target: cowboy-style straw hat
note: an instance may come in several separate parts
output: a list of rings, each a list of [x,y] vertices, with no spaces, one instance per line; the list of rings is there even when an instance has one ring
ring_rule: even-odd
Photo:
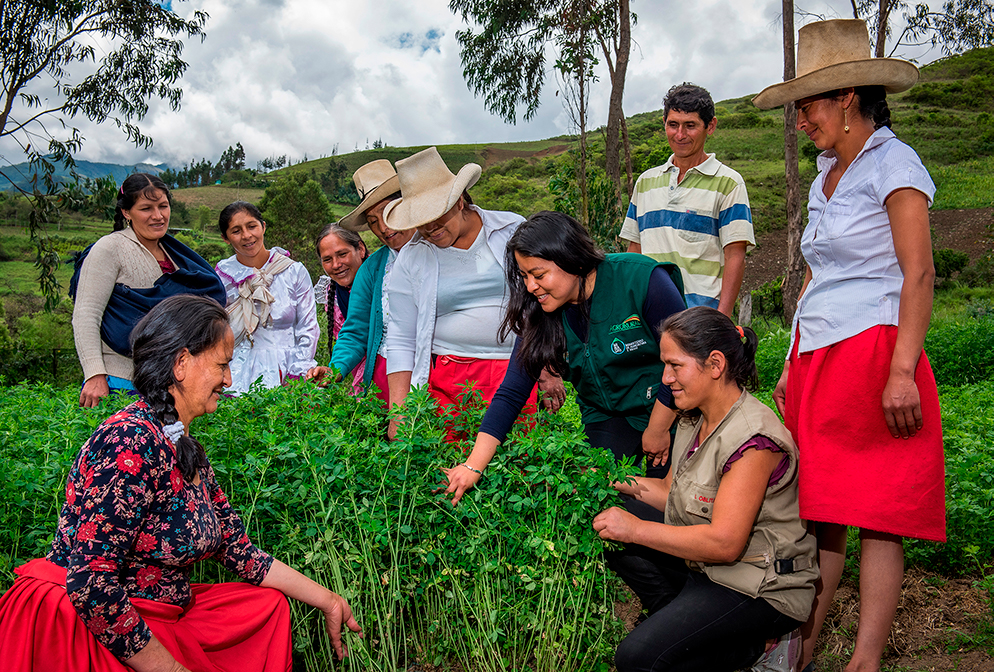
[[[457,174],[452,174],[434,146],[396,162],[402,197],[388,204],[384,211],[384,218],[388,227],[395,230],[406,230],[427,224],[441,217],[454,206],[463,192],[477,182],[482,172],[481,166],[474,163],[465,164]]]
[[[341,219],[339,223],[344,228],[357,232],[369,229],[364,216],[367,211],[381,201],[400,190],[400,184],[396,171],[387,159],[379,159],[363,165],[354,172],[353,179],[356,188],[362,200],[358,207]]]
[[[911,88],[918,81],[918,68],[908,61],[891,58],[872,58],[866,23],[858,19],[837,19],[806,24],[798,30],[797,76],[793,79],[767,87],[752,100],[760,109],[769,109],[811,96],[843,88],[876,85],[882,85],[888,93],[897,93]]]

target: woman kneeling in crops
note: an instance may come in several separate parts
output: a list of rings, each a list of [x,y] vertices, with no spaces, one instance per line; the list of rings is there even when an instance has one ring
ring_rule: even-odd
[[[592,523],[602,538],[625,543],[624,550],[608,552],[608,563],[636,593],[649,616],[621,643],[615,658],[618,672],[694,670],[793,670],[799,654],[800,636],[795,630],[809,618],[818,574],[815,540],[799,517],[797,479],[797,451],[790,434],[772,411],[745,390],[755,385],[757,336],[751,329],[735,326],[728,317],[709,307],[696,307],[665,320],[659,349],[665,366],[662,381],[670,387],[679,413],[671,473],[666,479],[635,479],[634,484],[618,484],[619,491],[636,498],[623,508],[613,507],[599,514]],[[656,522],[660,510],[666,522]]]
[[[143,671],[222,670],[242,672],[290,669],[291,658],[289,596],[323,610],[334,649],[342,656],[341,627],[361,632],[346,601],[254,546],[218,483],[201,445],[188,434],[192,420],[216,409],[218,397],[229,383],[233,338],[225,310],[213,300],[183,294],[162,301],[139,322],[132,334],[134,383],[141,398],[105,421],[82,447],[67,477],[66,498],[51,549],[45,559],[35,559],[14,570],[20,576],[0,601],[0,643],[5,671],[41,670]],[[213,557],[248,583],[191,584],[188,576],[195,562]]]
[[[649,476],[665,477],[669,446],[669,429],[675,416],[668,387],[659,384],[663,366],[659,359],[658,326],[670,315],[685,309],[677,268],[638,254],[605,254],[596,249],[587,231],[574,218],[555,212],[538,212],[521,225],[507,243],[505,269],[510,298],[500,333],[514,332],[518,336],[507,373],[485,416],[469,459],[445,472],[454,504],[476,483],[510,429],[544,366],[574,384],[585,430],[592,446],[609,448],[616,457],[648,455],[657,470]]]

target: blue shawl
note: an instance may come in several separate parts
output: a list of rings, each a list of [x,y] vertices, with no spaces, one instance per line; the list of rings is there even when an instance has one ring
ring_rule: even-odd
[[[223,283],[208,263],[194,251],[167,233],[159,241],[160,246],[166,251],[177,267],[175,272],[163,275],[157,279],[151,288],[143,289],[132,288],[120,283],[116,283],[103,315],[100,331],[102,340],[116,352],[127,357],[131,356],[130,333],[139,320],[161,301],[173,295],[188,294],[207,296],[217,301],[222,307],[226,306],[226,294]],[[84,260],[92,247],[91,245],[74,259],[74,273],[70,282],[69,295],[75,301],[78,281]]]

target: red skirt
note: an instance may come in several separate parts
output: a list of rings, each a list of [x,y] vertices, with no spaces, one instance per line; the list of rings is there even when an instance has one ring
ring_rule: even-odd
[[[291,670],[290,608],[281,591],[239,583],[217,584],[192,584],[193,597],[187,608],[138,598],[131,601],[161,644],[186,668],[200,672],[258,672]],[[125,666],[97,641],[78,616],[66,594],[64,569],[44,559],[35,559],[17,568],[18,579],[0,600],[0,667],[7,672],[129,672],[131,668]]]
[[[429,394],[439,402],[445,414],[453,418],[458,416],[457,408],[460,396],[464,394],[466,383],[472,383],[472,389],[480,391],[486,405],[490,402],[502,383],[510,360],[502,359],[483,359],[445,355],[441,355],[436,358],[429,376],[428,385]],[[522,412],[530,417],[537,411],[537,384],[533,389]],[[466,438],[455,433],[450,429],[447,440],[451,442]]]
[[[944,461],[940,412],[936,382],[924,351],[919,359],[914,378],[920,395],[923,425],[913,438],[893,438],[883,415],[882,396],[887,381],[897,335],[897,326],[876,326],[834,345],[798,355],[796,342],[791,356],[786,393],[785,422],[799,449],[799,500],[802,519],[854,526],[896,535],[945,542]]]

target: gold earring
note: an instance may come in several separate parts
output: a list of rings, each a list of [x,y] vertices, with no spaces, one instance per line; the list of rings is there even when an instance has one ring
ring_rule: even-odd
[[[844,110],[844,123],[845,123],[844,127],[844,131],[845,133],[849,133],[850,132],[850,128],[848,124],[848,110],[846,107]]]

